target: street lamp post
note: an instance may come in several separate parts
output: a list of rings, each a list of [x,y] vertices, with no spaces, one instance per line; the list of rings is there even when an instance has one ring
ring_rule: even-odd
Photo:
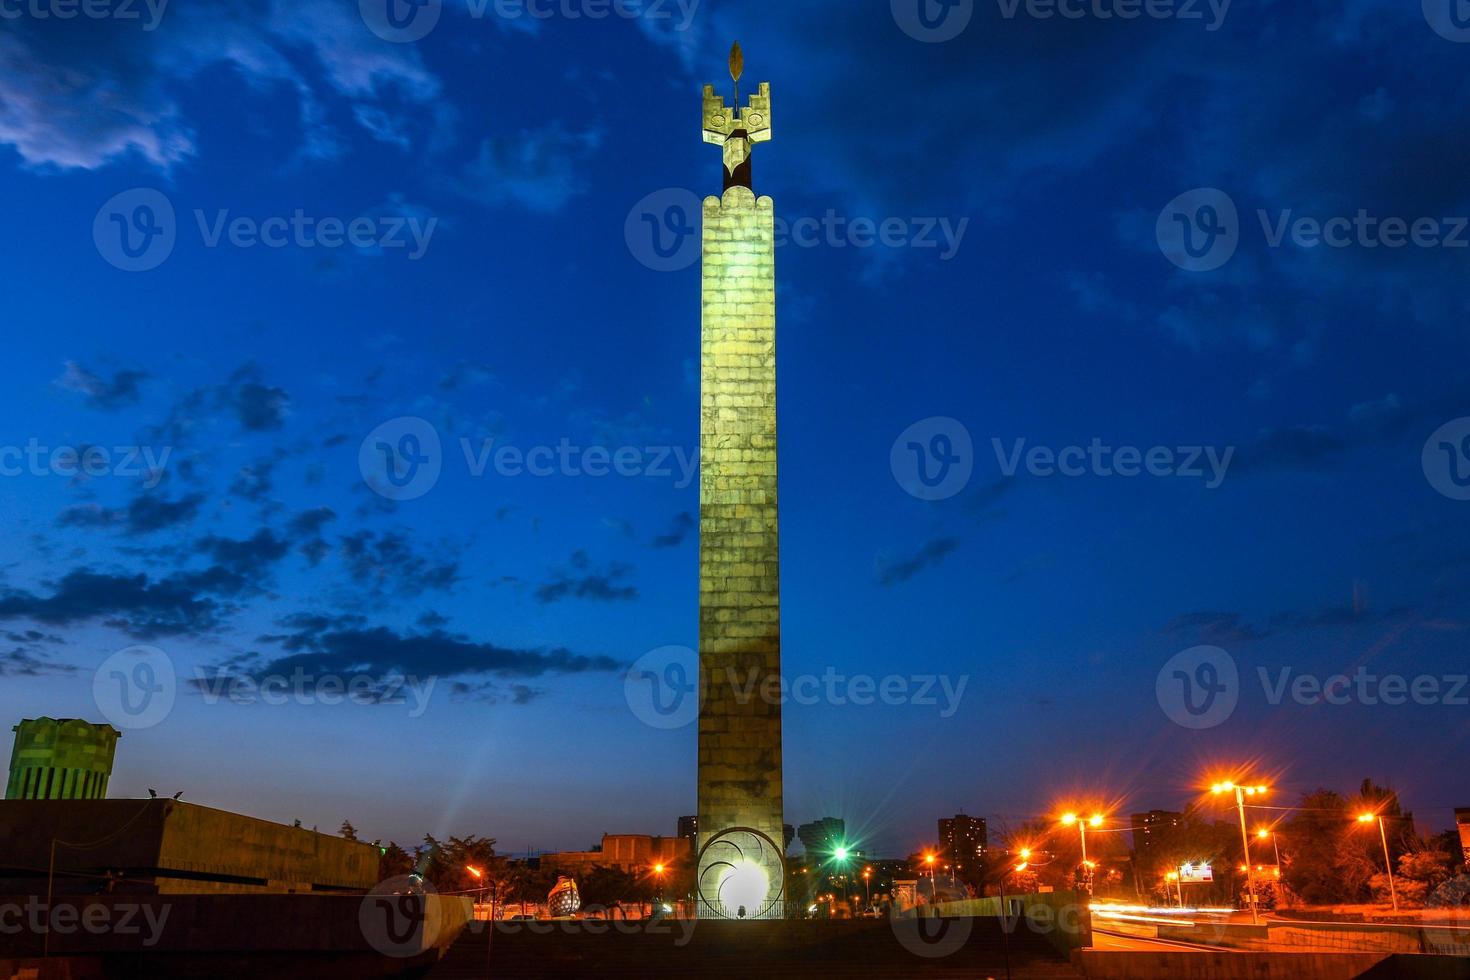
[[[871,907],[871,893],[870,888],[871,866],[864,869],[863,875],[865,886],[865,910]]]
[[[1249,849],[1249,839],[1244,811],[1245,797],[1265,794],[1268,788],[1264,786],[1241,786],[1229,781],[1218,783],[1211,787],[1211,792],[1216,795],[1234,792],[1239,817],[1253,924],[1259,924],[1258,901]]]
[[[1079,829],[1081,845],[1081,865],[1083,872],[1083,886],[1088,895],[1091,896],[1093,879],[1092,872],[1093,864],[1088,859],[1087,853],[1086,830],[1087,826],[1100,827],[1104,821],[1104,817],[1100,814],[1094,814],[1088,820],[1083,820],[1074,813],[1066,813],[1061,819],[1061,823],[1065,826],[1076,825]]]
[[[1386,831],[1382,814],[1365,813],[1358,816],[1358,821],[1364,823],[1377,822],[1383,847],[1393,910],[1398,912],[1398,906],[1391,858],[1386,836]]]

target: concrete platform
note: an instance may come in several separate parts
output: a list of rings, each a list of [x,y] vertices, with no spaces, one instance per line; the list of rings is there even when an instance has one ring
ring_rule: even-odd
[[[775,921],[764,922],[666,921],[650,930],[645,924],[596,922],[538,923],[536,933],[517,923],[496,928],[487,966],[487,933],[482,923],[476,932],[465,931],[429,977],[434,979],[499,977],[533,980],[537,978],[678,978],[701,977],[776,980],[911,977],[958,978],[1006,977],[1007,961],[1014,980],[1058,980],[1082,976],[1045,938],[1021,927],[1005,936],[997,919],[954,918],[945,920]]]

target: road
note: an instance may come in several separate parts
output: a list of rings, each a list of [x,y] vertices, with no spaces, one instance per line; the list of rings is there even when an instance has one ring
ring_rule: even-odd
[[[1238,952],[1223,947],[1138,937],[1099,929],[1093,926],[1093,948],[1103,950],[1121,950],[1144,951],[1176,950],[1224,952]]]

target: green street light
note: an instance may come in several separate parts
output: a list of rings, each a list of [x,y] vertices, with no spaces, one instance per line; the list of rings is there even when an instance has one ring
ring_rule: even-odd
[[[834,851],[834,856],[837,861],[847,861],[849,854],[849,852],[846,846],[838,846]]]

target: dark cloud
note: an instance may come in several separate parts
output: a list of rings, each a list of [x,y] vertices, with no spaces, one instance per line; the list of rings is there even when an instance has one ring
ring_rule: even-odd
[[[339,538],[339,554],[354,582],[378,592],[389,593],[403,597],[414,597],[428,591],[450,591],[460,580],[458,558],[441,556],[431,557],[417,552],[407,535],[397,532],[378,532],[363,530]]]
[[[53,585],[49,597],[14,589],[0,593],[0,621],[26,620],[56,626],[102,621],[140,638],[211,631],[219,625],[222,607],[214,600],[199,594],[195,588],[177,579],[151,581],[147,575],[111,575],[80,568],[69,573]]]
[[[1413,607],[1397,606],[1380,611],[1371,610],[1365,600],[1355,595],[1350,602],[1328,605],[1317,609],[1277,611],[1257,624],[1238,612],[1200,611],[1180,615],[1165,625],[1164,632],[1218,645],[1249,643],[1292,631],[1328,629],[1403,621],[1416,615]]]
[[[1377,400],[1356,404],[1348,410],[1345,419],[1332,425],[1304,424],[1270,428],[1261,431],[1255,441],[1241,448],[1230,468],[1232,473],[1246,473],[1277,469],[1316,469],[1335,465],[1346,455],[1356,450],[1401,439],[1410,434],[1425,420],[1453,417],[1454,407],[1435,403],[1422,403],[1405,407],[1394,393]]]
[[[362,618],[353,614],[313,614],[294,616],[282,621],[286,633],[261,638],[279,646],[286,655],[263,660],[248,672],[252,676],[303,674],[308,677],[361,675],[465,678],[482,676],[521,681],[555,675],[616,672],[627,665],[607,656],[579,655],[563,648],[512,648],[479,641],[438,628],[403,633],[386,627],[366,627]],[[526,703],[539,693],[524,683],[510,687],[514,703]]]
[[[66,527],[93,528],[118,528],[130,535],[144,535],[192,522],[206,498],[200,493],[189,494],[173,500],[157,492],[145,492],[134,498],[125,509],[107,508],[94,503],[74,505],[66,508],[58,515],[57,524]]]
[[[144,493],[135,498],[128,506],[125,519],[127,533],[135,535],[147,534],[188,523],[194,519],[205,499],[202,493],[189,494],[176,499],[169,499],[158,493]]]
[[[266,499],[273,487],[274,472],[286,454],[283,450],[272,455],[261,458],[240,468],[231,483],[229,493],[253,503],[258,503]]]
[[[623,582],[634,570],[632,566],[614,562],[600,569],[594,568],[587,554],[579,550],[572,555],[567,567],[556,570],[550,578],[535,589],[535,598],[542,603],[552,603],[572,598],[602,601],[629,601],[639,598],[638,588]]]
[[[299,513],[288,522],[287,527],[288,532],[294,539],[301,540],[300,551],[311,566],[316,567],[330,552],[330,547],[321,535],[321,531],[326,524],[336,519],[337,515],[331,508],[323,506]]]
[[[654,538],[652,543],[655,548],[668,548],[677,546],[683,543],[689,535],[697,526],[694,517],[688,512],[682,512],[674,518],[669,531]]]
[[[892,562],[879,561],[876,579],[879,585],[890,586],[907,581],[927,568],[937,565],[947,556],[958,548],[960,541],[952,537],[938,537],[928,541],[913,555],[903,560]]]
[[[229,386],[221,393],[222,402],[232,410],[241,428],[253,432],[266,432],[279,430],[283,426],[290,399],[285,389],[260,383],[258,369],[253,365],[246,365],[232,375]]]
[[[495,376],[489,365],[461,360],[454,368],[439,379],[438,386],[440,390],[447,393],[464,388],[478,387],[492,382]]]
[[[94,408],[110,410],[134,404],[139,400],[141,383],[149,377],[145,372],[134,370],[118,370],[109,381],[90,371],[75,361],[68,360],[64,364],[64,372],[54,381],[58,387],[84,395],[88,405]]]

